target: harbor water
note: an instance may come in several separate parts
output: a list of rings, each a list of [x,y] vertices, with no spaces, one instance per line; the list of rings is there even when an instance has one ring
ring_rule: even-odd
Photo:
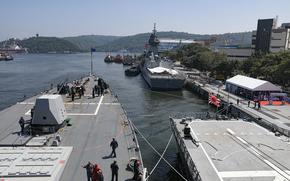
[[[170,137],[171,133],[169,122],[169,115],[180,112],[208,111],[209,107],[206,101],[201,99],[192,93],[184,89],[179,91],[161,92],[151,91],[146,84],[140,75],[136,77],[126,77],[124,73],[125,67],[121,64],[106,64],[103,60],[106,53],[94,53],[93,58],[93,69],[95,73],[103,78],[109,85],[114,92],[118,96],[119,100],[127,112],[128,116],[144,135],[153,146],[161,153],[162,153]],[[80,54],[22,54],[14,55],[14,61],[0,61],[0,111],[11,105],[26,98],[37,94],[45,90],[50,89],[51,85],[55,86],[59,83],[76,79],[89,74],[90,66],[90,53],[84,53]],[[150,171],[158,161],[159,157],[147,144],[140,136],[139,141],[145,167]],[[150,177],[150,180],[181,180],[178,175],[171,171],[164,161],[161,161],[157,168]],[[177,149],[174,138],[164,156],[175,168],[178,162],[177,155]]]

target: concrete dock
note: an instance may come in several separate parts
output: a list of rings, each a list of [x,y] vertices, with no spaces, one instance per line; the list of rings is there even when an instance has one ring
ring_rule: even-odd
[[[255,122],[273,131],[274,132],[278,132],[289,137],[290,135],[290,105],[274,106],[262,106],[261,109],[254,108],[254,104],[253,100],[248,108],[248,100],[246,100],[233,94],[229,93],[224,90],[224,86],[220,86],[212,84],[205,83],[201,83],[197,81],[193,80],[188,80],[187,86],[190,90],[199,94],[202,98],[208,99],[209,92],[215,95],[219,95],[222,105],[226,106],[230,105],[230,112],[234,115],[241,118],[250,120]],[[237,105],[237,101],[239,98],[239,105]]]

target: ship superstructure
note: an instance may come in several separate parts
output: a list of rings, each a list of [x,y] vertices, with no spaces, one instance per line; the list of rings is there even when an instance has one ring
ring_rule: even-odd
[[[185,79],[184,75],[179,72],[178,71],[173,69],[173,61],[166,58],[163,58],[159,57],[158,48],[160,42],[157,37],[156,25],[154,23],[154,28],[152,34],[151,34],[148,42],[149,46],[148,50],[146,51],[144,55],[144,59],[140,66],[141,66],[141,72],[144,79],[151,89],[156,90],[175,90],[180,89],[184,86]]]

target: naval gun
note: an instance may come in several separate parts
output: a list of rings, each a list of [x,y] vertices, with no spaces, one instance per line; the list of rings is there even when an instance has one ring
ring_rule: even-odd
[[[36,100],[34,111],[31,123],[31,128],[32,134],[44,134],[55,133],[59,128],[63,127],[66,121],[67,117],[66,110],[61,96],[59,95],[43,95],[39,97]]]

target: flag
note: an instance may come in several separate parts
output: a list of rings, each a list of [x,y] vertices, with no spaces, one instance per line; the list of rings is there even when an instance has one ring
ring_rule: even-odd
[[[96,52],[96,49],[95,48],[91,48],[91,52]]]
[[[220,107],[220,101],[221,103],[220,99],[219,99],[214,95],[211,93],[209,93],[209,99],[208,97],[209,104],[212,104],[216,106],[216,107]]]

